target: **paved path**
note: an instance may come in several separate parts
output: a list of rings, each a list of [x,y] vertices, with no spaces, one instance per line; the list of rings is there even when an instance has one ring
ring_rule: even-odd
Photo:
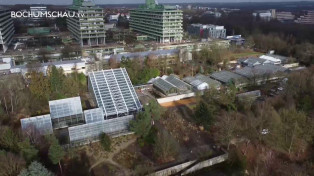
[[[134,138],[122,144],[116,148],[114,152],[109,153],[109,154],[107,158],[103,158],[99,160],[90,167],[89,172],[91,172],[93,168],[94,168],[100,164],[103,163],[108,163],[115,166],[120,169],[123,170],[124,174],[124,176],[126,176],[130,175],[131,171],[127,168],[124,167],[113,160],[113,157],[121,151],[123,150],[136,141],[136,138]]]

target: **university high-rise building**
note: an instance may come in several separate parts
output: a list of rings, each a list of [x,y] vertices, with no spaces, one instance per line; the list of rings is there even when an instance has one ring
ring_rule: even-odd
[[[77,41],[82,45],[80,46],[95,46],[104,45],[105,43],[105,35],[104,14],[103,9],[99,7],[95,6],[95,5],[92,1],[80,0],[74,0],[72,5],[68,10],[68,12],[73,14],[75,11],[76,15],[75,17],[68,17],[67,19],[67,23],[68,29],[72,34]]]
[[[13,20],[11,19],[10,12],[8,9],[1,9],[1,6],[0,9],[0,53],[5,53],[9,46],[12,41],[13,36],[14,32],[14,29]]]
[[[201,38],[210,38],[215,39],[222,38],[226,38],[226,28],[225,30],[224,26],[218,26],[210,24],[206,25],[200,24],[192,24],[188,26],[187,30],[190,35],[195,35],[200,37]]]
[[[181,10],[179,10],[174,6],[159,5],[155,0],[146,0],[146,4],[142,5],[138,8],[130,11],[130,28],[135,31],[143,34],[147,35],[149,39],[157,41],[161,43],[181,42],[183,35],[183,26],[182,28],[183,20],[183,14]]]
[[[36,22],[41,22],[45,20],[45,18],[41,17],[35,17],[40,15],[40,13],[44,13],[47,12],[47,8],[46,6],[38,5],[33,5],[31,6],[30,7],[30,11],[33,15],[34,13],[34,17],[31,18],[31,21]]]

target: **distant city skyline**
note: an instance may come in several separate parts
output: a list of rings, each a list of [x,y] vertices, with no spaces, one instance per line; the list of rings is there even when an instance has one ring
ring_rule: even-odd
[[[158,0],[159,3],[201,3],[220,2],[228,2],[232,3],[241,2],[289,2],[308,1],[314,1],[314,0]],[[52,0],[54,1],[48,0],[28,0],[26,3],[25,0],[0,0],[0,5],[5,5],[24,4],[44,4],[63,5],[67,5],[72,4],[72,0]],[[131,0],[133,1],[127,0],[117,0],[108,2],[107,0],[92,0],[97,4],[136,4],[145,3],[145,0]]]

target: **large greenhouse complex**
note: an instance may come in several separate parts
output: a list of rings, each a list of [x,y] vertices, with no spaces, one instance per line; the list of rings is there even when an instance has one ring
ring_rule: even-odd
[[[113,69],[94,72],[89,73],[89,86],[91,93],[95,99],[98,108],[83,111],[80,97],[69,98],[60,100],[49,101],[50,114],[28,118],[21,119],[21,125],[24,133],[33,133],[35,132],[42,135],[51,134],[57,130],[66,130],[69,143],[74,145],[85,144],[93,141],[98,140],[100,134],[104,133],[111,134],[117,134],[129,131],[129,122],[133,119],[135,114],[142,109],[142,106],[127,73],[125,69]]]

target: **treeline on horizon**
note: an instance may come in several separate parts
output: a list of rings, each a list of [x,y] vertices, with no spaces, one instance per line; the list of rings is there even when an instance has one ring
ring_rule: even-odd
[[[224,25],[227,30],[227,35],[241,35],[246,38],[248,44],[256,50],[263,52],[267,52],[270,50],[275,50],[277,54],[294,57],[295,58],[302,63],[306,65],[314,64],[313,52],[314,48],[314,25],[307,25],[292,23],[283,23],[276,20],[272,20],[268,22],[258,18],[253,18],[251,11],[239,11],[237,12],[233,12],[229,15],[223,14],[221,18],[216,18],[206,15],[199,16],[197,15],[192,15],[192,20],[184,20],[184,28],[186,29],[187,25],[195,23],[208,24]]]

